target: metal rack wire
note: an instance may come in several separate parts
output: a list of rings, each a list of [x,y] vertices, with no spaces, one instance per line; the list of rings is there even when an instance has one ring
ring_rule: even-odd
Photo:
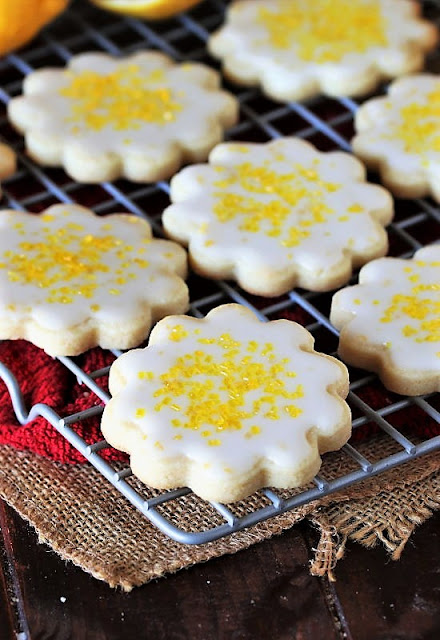
[[[147,219],[157,235],[161,235],[160,213],[167,204],[169,188],[166,182],[141,186],[121,181],[88,186],[72,182],[61,170],[44,170],[33,164],[22,152],[22,139],[8,126],[4,106],[11,97],[21,92],[22,79],[31,70],[50,65],[60,66],[76,52],[99,49],[115,54],[124,54],[143,48],[158,48],[178,60],[196,60],[217,66],[207,55],[205,45],[208,34],[222,22],[227,2],[223,0],[207,0],[194,10],[166,22],[151,24],[102,12],[83,1],[77,0],[63,16],[41,34],[31,47],[0,61],[0,136],[18,151],[21,169],[3,185],[8,207],[38,212],[56,202],[75,202],[89,206],[101,214],[124,210]],[[430,438],[410,438],[397,428],[395,417],[413,407],[417,407],[418,417],[440,425],[440,394],[414,398],[401,397],[385,392],[375,376],[351,369],[351,389],[348,400],[354,413],[353,427],[354,431],[368,423],[374,423],[393,445],[384,447],[382,455],[373,460],[366,459],[355,443],[345,445],[336,455],[345,461],[338,476],[326,477],[325,464],[313,483],[298,491],[280,492],[267,489],[259,492],[266,502],[264,506],[250,512],[210,502],[212,522],[193,523],[191,532],[173,525],[167,516],[176,502],[184,503],[186,495],[198,500],[187,488],[162,493],[151,491],[134,481],[129,468],[105,461],[100,453],[109,446],[104,440],[88,445],[75,431],[75,424],[102,412],[103,404],[73,415],[60,415],[43,403],[26,408],[19,386],[10,371],[0,362],[0,375],[8,387],[18,420],[23,423],[39,415],[44,417],[140,511],[166,534],[183,543],[192,544],[208,542],[342,489],[420,456],[440,450],[440,434]],[[266,98],[256,89],[227,88],[238,96],[241,107],[240,123],[228,132],[229,140],[264,141],[284,135],[296,135],[308,140],[322,150],[339,149],[350,151],[353,116],[358,104],[352,99],[317,99],[303,104],[293,103],[281,105]],[[334,352],[337,341],[337,332],[328,320],[331,294],[308,293],[297,290],[274,300],[264,300],[250,296],[231,283],[202,281],[192,278],[190,286],[192,295],[190,311],[195,317],[203,317],[209,309],[220,304],[233,301],[248,306],[263,320],[288,316],[292,311],[299,312],[307,329],[314,335],[318,351]],[[440,238],[440,207],[428,199],[397,201],[395,221],[389,227],[390,255],[407,257],[426,243]],[[86,374],[72,358],[60,357],[59,361],[105,404],[109,397],[105,389],[96,382],[108,373],[108,368]],[[440,24],[440,11],[434,2],[426,2],[424,7],[430,18]],[[428,60],[428,67],[436,71],[440,65],[440,51]],[[369,400],[372,387],[376,393],[374,406]]]

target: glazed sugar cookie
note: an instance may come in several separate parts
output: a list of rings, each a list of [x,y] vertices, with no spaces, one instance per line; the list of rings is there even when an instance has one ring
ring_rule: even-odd
[[[199,274],[212,278],[233,278],[248,292],[264,296],[277,296],[297,286],[316,291],[330,290],[348,282],[353,268],[387,252],[388,242],[383,226],[391,221],[393,213],[392,198],[383,188],[365,183],[365,169],[355,158],[344,152],[320,153],[310,144],[296,138],[283,138],[266,144],[230,143],[221,144],[211,152],[209,165],[198,165],[184,169],[171,180],[171,197],[173,204],[163,213],[163,223],[168,236],[188,246],[192,265]]]
[[[378,373],[386,387],[397,393],[408,395],[417,395],[440,390],[440,244],[429,246],[417,251],[412,260],[385,258],[371,262],[361,270],[358,285],[346,288],[336,293],[332,300],[331,321],[341,331],[339,352],[343,360],[349,363]]]
[[[304,99],[320,93],[338,96],[363,94],[374,89],[382,79],[394,77],[423,68],[425,53],[433,48],[438,40],[436,27],[420,18],[420,4],[410,0],[269,0],[236,0],[230,7],[225,25],[210,38],[209,51],[224,62],[224,73],[233,81],[247,85],[260,85],[267,95],[280,101]]]
[[[82,54],[72,58],[66,70],[48,68],[36,71],[26,77],[23,89],[24,95],[9,101],[8,117],[18,130],[24,133],[28,152],[38,162],[47,166],[62,166],[76,181],[95,182],[115,179],[122,176],[134,181],[153,181],[169,177],[184,162],[205,160],[213,146],[223,139],[223,129],[234,125],[238,116],[238,103],[233,96],[219,89],[219,74],[203,65],[195,63],[175,64],[165,55],[155,52],[142,52],[123,58],[115,58],[103,53]]]
[[[202,320],[181,316],[171,316],[158,323],[152,331],[148,347],[131,351],[117,359],[111,368],[109,382],[112,398],[105,408],[102,418],[102,431],[107,441],[115,447],[130,453],[133,473],[150,486],[161,489],[187,486],[204,499],[225,502],[238,500],[267,485],[288,488],[308,483],[321,465],[320,453],[340,448],[349,438],[351,427],[350,410],[344,400],[348,392],[348,376],[345,366],[334,358],[314,352],[312,335],[298,324],[285,320],[262,323],[248,310],[240,305],[230,304],[216,308]]]
[[[8,177],[14,173],[16,169],[16,158],[15,154],[11,148],[4,144],[0,143],[0,179],[4,179]],[[0,187],[0,198],[2,192]]]
[[[378,98],[368,101],[357,111],[355,123],[357,134],[352,142],[354,152],[370,167],[378,171],[384,184],[399,197],[419,197],[431,195],[440,203],[440,76],[425,74],[419,74],[397,80],[390,86],[388,97]]]
[[[183,279],[186,274],[186,256],[184,250],[173,242],[153,239],[149,224],[133,215],[115,214],[99,218],[89,210],[75,205],[54,205],[39,215],[9,210],[0,211],[0,339],[27,339],[51,355],[76,355],[94,346],[124,349],[139,345],[147,336],[152,323],[170,313],[186,311],[188,305],[188,291]]]

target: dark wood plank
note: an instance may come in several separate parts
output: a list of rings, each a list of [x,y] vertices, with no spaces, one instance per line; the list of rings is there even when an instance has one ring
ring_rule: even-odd
[[[309,550],[304,543],[304,535],[314,544],[309,529],[304,525],[241,553],[211,561],[141,587],[128,594],[112,590],[69,563],[64,563],[44,545],[37,545],[35,535],[13,511],[7,509],[7,520],[19,583],[32,639],[118,640],[125,638],[168,640],[252,640],[263,638],[314,640],[318,638],[337,639],[374,640],[434,640],[440,637],[440,526],[440,514],[436,515],[416,532],[399,562],[391,562],[383,548],[366,550],[357,545],[349,545],[345,559],[339,563],[336,572],[337,582],[333,585],[308,575]]]
[[[28,631],[22,605],[22,601],[18,578],[16,571],[14,555],[6,511],[6,506],[0,499],[0,639],[7,640],[10,638],[16,640],[18,634],[22,633],[26,634]]]
[[[15,597],[13,591],[8,590],[7,585],[3,571],[3,566],[0,575],[0,628],[2,636],[5,639],[15,637],[14,618],[11,599]],[[0,552],[2,559],[2,565],[3,563],[3,548]]]
[[[301,533],[297,529],[240,553],[208,562],[148,584],[127,594],[112,590],[107,585],[94,579],[69,563],[64,563],[45,545],[37,545],[35,535],[12,510],[8,510],[8,523],[12,534],[17,570],[32,639],[81,640],[144,640],[258,640],[265,637],[280,640],[324,638],[328,640],[340,640],[341,636],[329,607],[319,579],[311,577],[308,572],[309,553]]]
[[[430,520],[417,529],[404,550],[399,561],[391,561],[382,547],[367,550],[356,544],[348,544],[346,556],[336,567],[336,581],[331,587],[341,607],[352,636],[356,640],[438,640],[440,636],[440,512],[437,512]]]

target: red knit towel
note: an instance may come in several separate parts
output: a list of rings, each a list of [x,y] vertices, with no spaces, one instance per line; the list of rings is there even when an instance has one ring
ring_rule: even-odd
[[[28,411],[35,403],[45,403],[51,407],[62,417],[81,411],[100,404],[101,400],[84,385],[79,384],[75,376],[59,362],[28,342],[20,340],[0,342],[0,359],[15,375],[22,391]],[[20,425],[15,416],[8,391],[4,383],[0,381],[0,444],[7,444],[22,450],[26,449],[63,463],[74,463],[85,462],[83,457],[44,417],[38,417],[24,425]],[[440,433],[440,426],[424,412],[414,405],[386,417],[393,425],[406,432],[409,438],[414,433],[423,437],[430,437]],[[357,393],[368,405],[376,409],[390,404],[398,398],[384,389],[380,383],[376,382],[360,389]],[[97,348],[89,351],[77,359],[78,364],[85,372],[90,373],[108,365],[114,360],[114,355]],[[103,438],[99,427],[100,415],[71,425],[74,430],[88,443],[93,443]],[[377,425],[368,424],[354,431],[353,437],[356,441],[377,430]],[[110,448],[102,451],[101,455],[109,460],[126,460],[126,455]],[[106,388],[107,377],[95,380],[102,388]]]
[[[84,385],[78,383],[77,378],[63,365],[40,349],[23,340],[0,342],[0,360],[15,376],[22,391],[27,409],[38,403],[44,403],[51,407],[62,417],[102,404],[101,400]],[[7,444],[22,450],[29,450],[46,457],[65,463],[76,463],[85,461],[84,457],[43,417],[38,417],[24,425],[20,425],[13,410],[9,393],[4,383],[0,380],[0,444]],[[113,355],[100,349],[92,349],[77,360],[82,369],[88,373],[109,365],[114,359]],[[89,445],[103,438],[99,427],[100,415],[70,425]],[[126,459],[126,455],[109,448],[101,451],[101,455],[107,459],[116,460]],[[95,380],[101,387],[106,388],[107,377]]]

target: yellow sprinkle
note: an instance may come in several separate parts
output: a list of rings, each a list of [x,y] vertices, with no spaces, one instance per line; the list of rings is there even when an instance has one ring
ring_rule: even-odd
[[[175,325],[171,330],[169,335],[169,339],[173,341],[178,342],[182,340],[188,336],[188,331],[184,329],[182,325]]]
[[[66,224],[65,228],[70,230],[77,231],[82,231],[84,230],[84,226],[80,224],[74,222],[70,222]]]
[[[218,220],[224,224],[235,220],[239,230],[248,233],[263,233],[272,238],[278,238],[281,245],[285,247],[297,246],[310,235],[310,231],[287,225],[293,208],[305,200],[308,205],[303,207],[302,219],[297,223],[302,227],[309,227],[326,222],[328,215],[333,212],[325,202],[325,195],[339,189],[341,185],[321,181],[318,172],[296,163],[290,173],[279,173],[264,166],[258,166],[246,161],[230,170],[228,176],[213,184],[222,190],[214,193],[216,200],[213,210]],[[262,200],[252,194],[273,194],[271,200]],[[229,190],[235,185],[239,185],[248,195]]]
[[[146,415],[146,411],[145,408],[137,408],[135,413],[135,417],[138,418],[142,418]]]
[[[250,151],[250,147],[245,145],[235,144],[234,144],[229,147],[231,151],[241,153],[249,153]]]
[[[364,209],[361,204],[356,203],[348,207],[347,211],[351,213],[355,213],[364,211]]]
[[[404,336],[409,337],[415,334],[417,334],[417,329],[409,325],[405,325],[407,326],[403,327],[402,332]]]
[[[258,343],[255,341],[251,340],[250,342],[249,340],[247,347],[247,351],[254,353],[257,351],[258,347]]]
[[[436,284],[432,285],[419,284],[414,287],[411,294],[397,294],[392,297],[391,303],[385,310],[379,321],[386,323],[392,322],[396,318],[406,316],[413,321],[411,325],[406,325],[402,330],[402,334],[406,337],[415,337],[417,342],[431,342],[440,341],[440,297],[438,293],[440,289]],[[432,291],[432,297],[428,298],[420,295],[427,291]]]
[[[215,338],[200,338],[199,343],[214,345],[219,349],[215,359],[211,353],[199,349],[178,355],[170,368],[159,376],[161,386],[154,391],[153,396],[160,400],[154,407],[158,412],[166,408],[180,412],[182,428],[200,431],[201,437],[217,439],[211,435],[225,431],[235,431],[243,429],[247,419],[260,416],[273,420],[280,419],[280,409],[285,403],[279,404],[279,400],[303,398],[304,392],[302,385],[297,385],[296,389],[292,390],[286,386],[286,381],[296,375],[294,371],[289,370],[290,358],[278,358],[273,343],[268,342],[260,346],[257,341],[249,341],[243,344],[230,333],[224,333]],[[299,415],[301,411],[289,403],[290,416]],[[245,431],[249,436],[258,434],[258,428]],[[254,400],[256,391],[258,400]],[[182,397],[182,404],[177,401]]]
[[[133,262],[141,268],[147,268],[149,265],[149,261],[139,258],[135,258],[134,257]]]
[[[246,438],[249,439],[261,433],[261,428],[256,425],[252,425],[254,426],[251,426],[247,433],[245,435]]]
[[[139,371],[138,374],[137,373],[139,379],[144,380],[153,380],[154,378],[154,373],[151,371]]]
[[[302,414],[303,410],[298,407],[294,405],[287,405],[285,406],[284,407],[284,411],[290,416],[295,418]]]
[[[92,312],[97,312],[101,309],[100,305],[96,304],[92,304],[91,306],[90,304],[90,308]]]
[[[182,109],[182,105],[174,99],[171,89],[166,86],[164,72],[160,69],[152,71],[147,77],[137,65],[120,65],[114,72],[104,74],[93,71],[71,72],[69,85],[59,90],[60,95],[71,99],[69,116],[65,120],[75,125],[84,124],[88,129],[99,131],[106,127],[119,131],[139,129],[142,124],[151,123],[162,125],[175,120],[177,115]],[[164,83],[160,86],[150,86],[160,81],[159,77]]]
[[[212,439],[207,441],[209,446],[214,447],[221,446],[222,443],[220,439]]]
[[[295,2],[278,3],[273,7],[260,7],[257,12],[258,23],[266,29],[268,42],[276,49],[289,49],[295,52],[301,59],[315,63],[337,62],[346,55],[352,53],[363,53],[374,47],[386,46],[387,40],[384,19],[382,15],[380,3],[376,0],[365,2],[352,2],[352,0],[323,0],[310,2],[309,0],[295,0]]]
[[[396,136],[404,142],[405,150],[412,153],[423,154],[430,151],[440,151],[440,136],[436,121],[439,116],[440,110],[440,83],[437,83],[436,88],[425,96],[417,96],[417,101],[407,104],[401,108],[398,120],[398,124],[393,131],[391,129],[390,135]],[[417,261],[416,264],[422,267],[422,261]],[[422,155],[422,161],[425,160],[428,165],[427,158]]]

